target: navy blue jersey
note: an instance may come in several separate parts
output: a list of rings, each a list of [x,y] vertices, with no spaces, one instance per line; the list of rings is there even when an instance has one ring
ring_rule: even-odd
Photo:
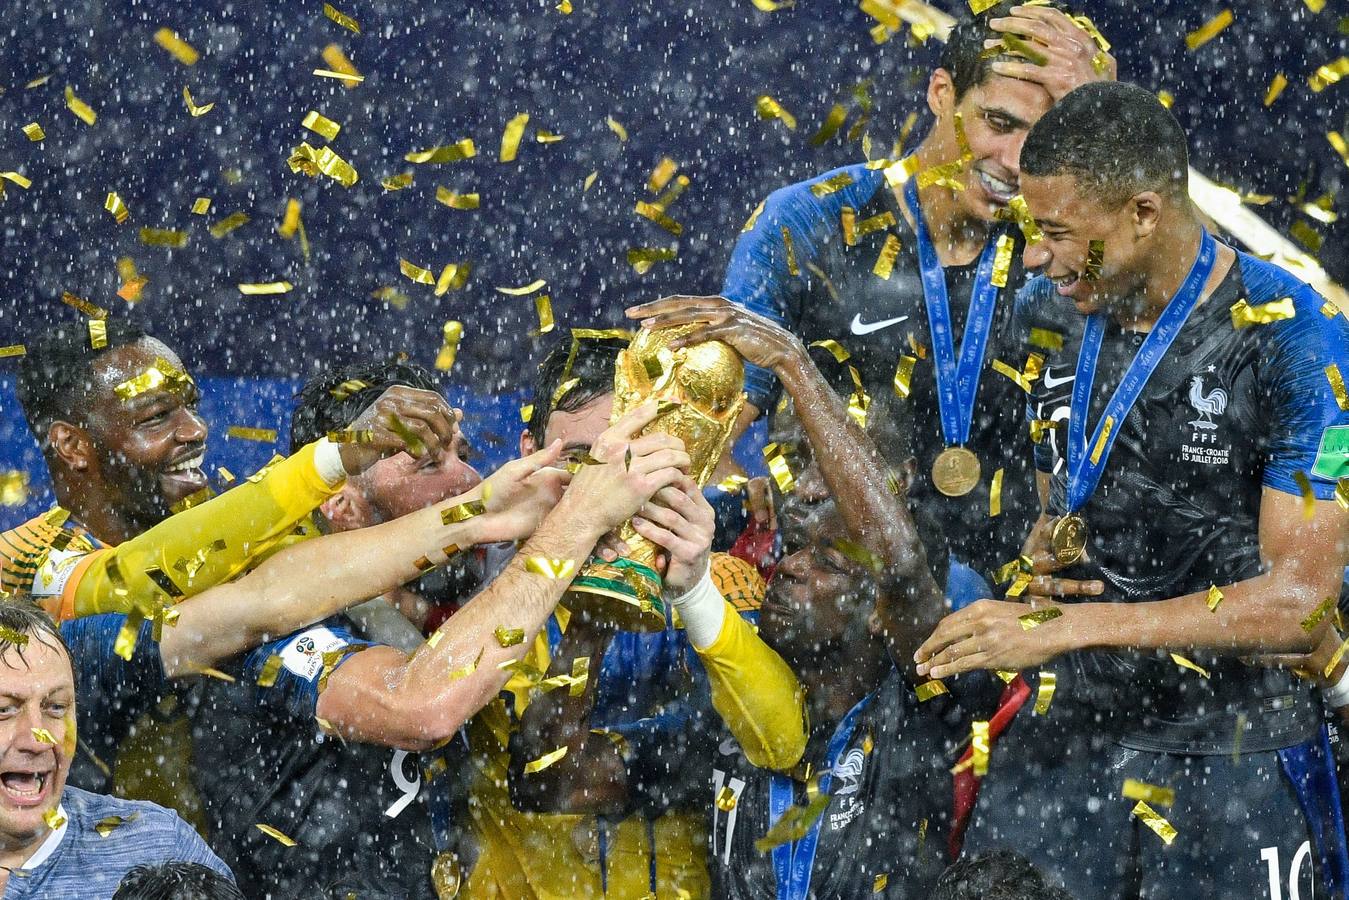
[[[1109,602],[1140,602],[1172,598],[1255,577],[1261,570],[1258,524],[1263,489],[1298,495],[1298,477],[1306,477],[1318,499],[1333,498],[1338,478],[1349,475],[1349,414],[1339,407],[1325,369],[1333,363],[1349,373],[1349,321],[1323,310],[1324,302],[1310,287],[1267,263],[1243,254],[1213,295],[1193,312],[1123,423],[1098,488],[1081,511],[1089,525],[1088,560],[1066,571],[1070,577],[1102,579]],[[1251,666],[1231,657],[1192,655],[1211,675],[1206,679],[1177,665],[1166,655],[1090,654],[1070,657],[1091,660],[1094,674],[1118,682],[1116,721],[1127,746],[1168,752],[1229,753],[1235,745],[1250,751],[1278,749],[1308,740],[1315,734],[1319,718],[1305,683],[1286,670]],[[1033,279],[1018,302],[1018,327],[1054,331],[1065,338],[1062,351],[1049,352],[1042,376],[1034,383],[1029,412],[1034,419],[1054,423],[1037,449],[1037,464],[1052,475],[1051,508],[1064,513],[1066,425],[1084,318],[1043,279]],[[1144,338],[1110,323],[1103,343],[1088,425],[1088,434]],[[1235,328],[1230,308],[1242,298],[1254,306],[1291,296],[1296,316],[1264,325]]]
[[[989,335],[967,447],[980,458],[983,473],[979,485],[964,497],[945,497],[931,483],[932,463],[945,447],[939,411],[929,322],[914,238],[882,171],[857,163],[771,193],[750,230],[739,236],[721,290],[729,300],[781,323],[806,342],[835,339],[849,351],[869,395],[892,391],[901,357],[914,358],[905,410],[911,422],[912,450],[918,462],[918,476],[909,492],[915,503],[936,520],[955,556],[985,576],[1017,556],[1039,508],[1021,413],[1027,396],[1014,380],[992,368],[995,360],[1020,373],[1027,356],[1012,327],[1013,295],[1022,280],[1019,234],[1009,232],[1015,241],[1007,287],[1001,291]],[[956,350],[964,332],[978,260],[967,265],[944,267]],[[761,409],[769,409],[775,384],[768,372],[747,366],[746,385],[749,399]],[[888,238],[901,243],[887,277],[876,274],[877,261]],[[853,180],[848,186],[819,198],[811,189],[842,175]],[[990,494],[994,475],[1002,471],[999,515],[991,516]],[[853,243],[841,232],[840,217],[846,207],[854,211]],[[784,228],[790,232],[792,252],[789,260],[782,234]],[[862,235],[864,222],[888,223]]]

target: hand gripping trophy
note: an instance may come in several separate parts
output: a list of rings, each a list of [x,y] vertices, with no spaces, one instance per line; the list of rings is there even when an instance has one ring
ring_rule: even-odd
[[[669,343],[695,330],[694,324],[639,331],[625,350],[619,353],[615,371],[615,397],[611,422],[650,399],[658,400],[659,414],[641,433],[663,432],[681,438],[692,462],[689,474],[700,487],[706,484],[729,443],[732,430],[744,402],[742,361],[736,351],[720,340],[672,350]],[[631,553],[610,563],[592,555],[571,585],[569,605],[586,605],[598,618],[616,623],[624,630],[659,631],[667,624],[661,579],[655,567],[659,547],[636,533],[628,522],[618,531]]]

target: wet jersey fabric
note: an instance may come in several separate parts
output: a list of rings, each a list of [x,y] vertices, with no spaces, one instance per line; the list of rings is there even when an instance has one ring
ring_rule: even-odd
[[[1339,409],[1324,368],[1331,363],[1349,368],[1349,322],[1322,314],[1323,301],[1310,288],[1267,264],[1242,253],[1214,294],[1194,311],[1124,422],[1098,488],[1082,510],[1091,530],[1088,561],[1069,570],[1073,577],[1104,579],[1107,602],[1134,602],[1167,599],[1254,577],[1261,571],[1258,525],[1262,488],[1299,495],[1298,476],[1305,474],[1318,498],[1333,498],[1337,479],[1349,472],[1349,413]],[[1190,654],[1211,675],[1206,679],[1173,663],[1168,656],[1106,655],[1131,701],[1122,705],[1117,720],[1122,741],[1139,749],[1216,754],[1232,752],[1236,741],[1247,751],[1278,749],[1307,740],[1316,733],[1321,717],[1306,682],[1284,669],[1248,666],[1233,657]],[[1035,280],[1018,307],[1023,325],[1064,334],[1064,350],[1050,354],[1032,393],[1030,414],[1037,420],[1066,421],[1083,318],[1043,280]],[[1110,325],[1101,353],[1089,429],[1143,338]],[[1064,427],[1050,428],[1037,449],[1038,465],[1052,473],[1051,510],[1064,511]],[[1291,296],[1295,317],[1240,329],[1233,327],[1230,307],[1240,299],[1256,305]],[[1246,725],[1239,737],[1235,725],[1239,716]]]
[[[768,197],[752,228],[738,239],[724,279],[724,297],[775,320],[807,342],[834,339],[849,351],[869,394],[892,391],[901,356],[915,357],[906,409],[911,421],[918,476],[909,492],[912,499],[936,518],[954,554],[984,576],[1016,557],[1039,509],[1032,466],[1025,451],[1024,392],[1012,379],[991,368],[995,359],[1020,373],[1027,356],[1012,327],[1013,295],[1023,276],[1020,259],[1021,238],[1017,234],[1007,287],[1000,291],[985,352],[967,447],[979,457],[983,474],[977,487],[964,497],[947,498],[934,489],[930,474],[933,462],[945,446],[939,409],[929,324],[915,239],[882,172],[858,163],[779,190]],[[978,259],[966,265],[944,267],[956,352],[960,352]],[[775,384],[767,372],[747,366],[747,393],[759,409],[770,409]],[[889,226],[860,236],[849,246],[839,226],[844,206],[853,209],[857,223],[881,217]],[[872,271],[888,235],[897,237],[901,246],[888,279]],[[990,516],[990,486],[997,471],[1002,470],[1000,515]],[[853,183],[820,197],[811,189],[846,174]],[[797,276],[791,272],[781,233],[789,231]]]
[[[344,619],[333,618],[258,648],[224,667],[235,683],[207,677],[168,684],[149,624],[143,625],[132,660],[124,663],[111,649],[125,617],[105,614],[64,624],[76,670],[80,735],[91,750],[118,746],[125,734],[127,713],[153,705],[159,697],[175,689],[192,726],[194,778],[204,805],[211,845],[231,867],[246,897],[344,897],[351,892],[370,898],[433,898],[429,871],[439,847],[432,819],[442,820],[431,803],[438,787],[427,785],[447,768],[439,753],[418,754],[323,736],[314,718],[321,682],[354,653],[369,646],[352,632]],[[298,842],[289,848],[255,828],[267,824]],[[98,768],[85,762],[77,769],[81,778],[98,778]],[[276,678],[269,688],[256,684],[265,669]]]
[[[792,803],[806,803],[805,785],[749,764],[732,738],[723,739],[712,756],[705,797],[712,821],[710,852],[714,896],[728,900],[797,900],[797,896],[815,898],[927,898],[947,861],[945,847],[950,814],[950,760],[963,733],[953,704],[944,696],[920,705],[898,672],[891,672],[872,695],[838,752],[827,787],[831,798],[822,815],[807,887],[800,877],[793,887],[781,882],[782,851],[759,854],[754,845],[773,825],[773,780],[791,784]]]

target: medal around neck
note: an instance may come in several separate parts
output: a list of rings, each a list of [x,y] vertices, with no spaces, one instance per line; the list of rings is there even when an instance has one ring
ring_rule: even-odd
[[[1051,533],[1051,549],[1057,562],[1062,565],[1072,565],[1083,558],[1089,532],[1087,525],[1083,517],[1075,513],[1061,517],[1056,521]]]
[[[691,459],[690,477],[701,487],[706,484],[729,443],[733,427],[743,405],[744,366],[737,352],[724,342],[713,341],[673,350],[668,344],[694,330],[693,324],[638,332],[627,349],[619,353],[615,370],[615,396],[611,422],[653,398],[659,403],[659,416],[642,430],[642,434],[665,433],[681,438]],[[619,537],[630,547],[630,554],[611,563],[592,555],[573,582],[566,605],[572,610],[585,609],[600,621],[612,622],[625,631],[660,631],[667,625],[661,580],[654,567],[659,547],[641,536],[627,522],[619,529]]]
[[[961,497],[973,491],[981,479],[981,464],[977,456],[971,451],[963,447],[947,447],[936,458],[932,467],[932,477],[934,485],[939,492],[948,497]]]

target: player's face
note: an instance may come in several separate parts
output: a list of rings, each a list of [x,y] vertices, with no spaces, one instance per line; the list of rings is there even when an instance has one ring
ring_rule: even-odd
[[[814,512],[830,499],[828,489],[818,466],[814,461],[812,448],[798,419],[788,411],[774,414],[768,440],[790,450],[785,456],[796,483],[790,492],[775,492],[774,500],[777,506],[777,517],[786,545],[803,546],[807,541],[804,530]]]
[[[366,499],[384,522],[441,502],[469,491],[481,482],[481,476],[469,462],[471,447],[457,423],[453,440],[437,461],[426,454],[417,459],[404,451],[375,463],[360,478],[359,485]]]
[[[760,612],[760,634],[794,667],[811,664],[817,668],[822,655],[831,657],[849,647],[860,647],[867,637],[867,621],[874,604],[874,583],[867,573],[836,546],[846,535],[844,524],[832,499],[814,508],[796,534],[804,543],[796,545],[783,533],[787,554],[775,571]]]
[[[562,442],[562,463],[576,463],[585,458],[593,444],[608,427],[613,407],[613,394],[604,394],[573,411],[554,410],[549,416],[544,431],[545,447],[558,440]]]
[[[1051,277],[1059,295],[1071,299],[1080,313],[1091,314],[1133,296],[1141,285],[1139,257],[1147,245],[1138,240],[1130,202],[1115,210],[1106,206],[1093,194],[1083,190],[1075,176],[1058,175],[1046,177],[1025,176],[1021,186],[1027,207],[1045,237],[1036,244],[1027,244],[1023,254],[1026,267]],[[1087,277],[1087,264],[1092,241],[1101,241],[1102,252],[1099,276],[1092,280]]]
[[[960,113],[973,160],[965,175],[965,190],[956,192],[958,201],[968,214],[979,219],[991,220],[996,212],[1019,192],[1019,155],[1029,129],[1052,105],[1052,98],[1042,87],[1031,82],[990,74],[983,83],[969,88],[954,107]],[[940,120],[940,127],[948,132],[949,147],[960,153],[952,115]]]
[[[95,360],[85,413],[85,424],[92,440],[98,464],[80,473],[103,481],[125,517],[147,528],[169,516],[172,505],[208,484],[203,466],[208,428],[197,412],[199,393],[194,383],[169,383],[124,401],[116,393],[117,386],[150,370],[160,358],[180,370],[184,367],[176,355],[159,341],[149,338],[109,351]]]
[[[48,829],[43,815],[55,810],[62,795],[75,742],[75,692],[70,658],[47,636],[31,635],[20,656],[18,648],[10,648],[0,659],[0,839],[10,846],[20,846],[40,840]]]

